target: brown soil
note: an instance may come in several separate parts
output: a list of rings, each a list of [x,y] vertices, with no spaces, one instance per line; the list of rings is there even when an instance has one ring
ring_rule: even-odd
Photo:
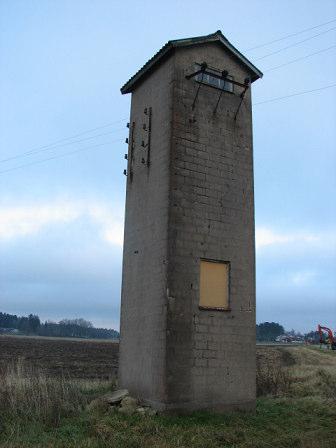
[[[36,368],[44,371],[50,376],[57,376],[66,375],[72,378],[85,379],[110,379],[117,375],[119,343],[106,340],[90,340],[55,338],[11,336],[0,335],[0,372],[10,364],[16,364],[20,359]],[[336,360],[335,352],[315,350],[304,347],[287,347],[257,346],[257,366],[268,364],[293,368],[304,363],[317,367],[328,364],[334,368]]]
[[[10,364],[16,364],[20,358],[32,366],[42,370],[50,376],[57,376],[66,375],[72,378],[91,379],[108,379],[115,376],[117,372],[118,360],[118,350],[119,346],[117,342],[97,340],[80,340],[56,338],[47,338],[12,336],[0,336],[0,372]]]
[[[287,367],[293,366],[296,362],[293,352],[294,347],[288,347],[257,346],[257,365],[261,365],[265,363]]]

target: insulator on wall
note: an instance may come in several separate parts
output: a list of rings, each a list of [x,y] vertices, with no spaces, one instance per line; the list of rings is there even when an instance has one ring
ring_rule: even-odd
[[[147,114],[147,108],[144,109],[144,114],[148,115]]]
[[[127,171],[128,170],[124,169],[123,173],[126,177],[127,175]]]
[[[143,140],[141,143],[142,148],[143,147],[145,147],[145,144]]]
[[[128,155],[126,154],[125,153],[124,157],[127,161],[128,158]]]
[[[146,130],[146,124],[144,122],[143,126],[143,130]]]
[[[125,141],[126,144],[130,143],[129,142],[128,138],[126,138]]]
[[[128,129],[130,127],[130,123],[128,122],[126,126]]]

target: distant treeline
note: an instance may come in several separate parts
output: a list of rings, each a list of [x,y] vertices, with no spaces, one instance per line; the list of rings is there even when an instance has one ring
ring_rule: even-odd
[[[265,322],[258,325],[256,325],[256,337],[257,341],[261,341],[263,342],[270,341],[268,342],[274,341],[279,336],[283,335],[285,332],[284,327],[278,323],[272,322]]]
[[[10,330],[14,330],[19,333],[27,335],[49,336],[56,337],[91,338],[89,339],[115,339],[119,338],[119,334],[115,329],[95,328],[92,323],[81,318],[77,319],[63,319],[57,323],[49,321],[41,323],[39,316],[30,313],[29,316],[18,316],[0,312],[0,331],[5,332],[10,332]]]
[[[63,319],[57,323],[49,321],[41,323],[39,316],[32,314],[28,316],[19,316],[0,312],[0,333],[18,333],[26,335],[32,335],[58,337],[85,338],[90,339],[119,339],[119,332],[113,329],[95,328],[92,323],[81,318],[75,319]],[[272,322],[265,322],[256,325],[256,340],[262,342],[270,342],[275,341],[278,336],[285,335],[317,342],[319,341],[319,335],[315,330],[303,335],[294,331],[286,332],[283,326],[278,323]]]
[[[284,327],[278,323],[272,322],[264,322],[256,325],[256,338],[258,342],[272,342],[276,341],[278,337],[282,336],[284,341],[287,342],[295,340],[298,341],[307,341],[311,343],[318,343],[320,339],[319,333],[316,331],[311,331],[307,333],[303,334],[294,330],[289,331],[285,331]]]

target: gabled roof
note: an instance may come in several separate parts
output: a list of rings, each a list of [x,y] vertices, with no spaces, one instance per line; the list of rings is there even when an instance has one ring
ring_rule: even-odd
[[[243,55],[227,40],[220,30],[219,30],[214,33],[204,36],[182,39],[168,41],[152,58],[148,60],[144,66],[138,71],[125,83],[121,89],[122,94],[130,93],[142,78],[155,67],[171,52],[176,48],[194,45],[198,45],[203,43],[216,42],[223,45],[227,49],[251,72],[251,80],[252,82],[263,76],[263,73],[258,69]]]

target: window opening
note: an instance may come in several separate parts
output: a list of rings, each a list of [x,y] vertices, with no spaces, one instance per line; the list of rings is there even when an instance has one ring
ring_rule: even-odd
[[[200,309],[229,310],[229,294],[230,272],[230,263],[226,262],[202,259],[200,262],[200,294],[199,305]]]

